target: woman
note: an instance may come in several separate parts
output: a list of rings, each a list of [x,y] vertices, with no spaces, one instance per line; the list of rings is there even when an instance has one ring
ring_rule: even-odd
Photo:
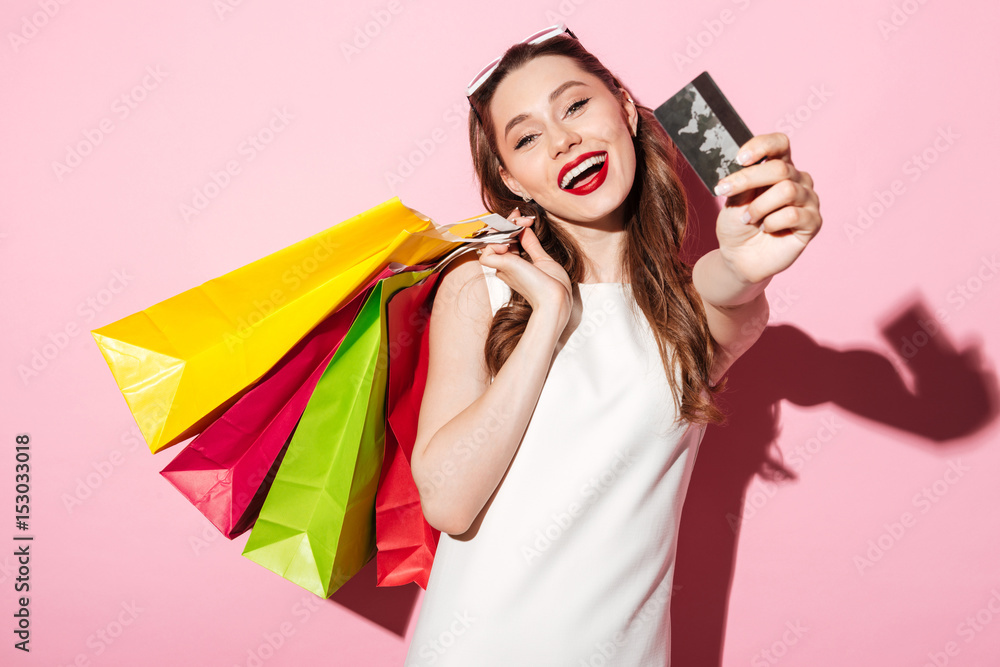
[[[773,275],[789,267],[822,225],[811,177],[793,167],[785,134],[758,135],[741,147],[743,170],[724,179],[720,193],[729,195],[716,223],[720,246],[689,267],[679,257],[686,226],[686,198],[673,166],[674,148],[650,109],[636,104],[628,90],[561,25],[509,48],[494,70],[487,69],[470,87],[470,144],[485,206],[524,226],[517,250],[495,244],[455,260],[442,275],[431,318],[429,367],[411,465],[426,520],[442,532],[406,665],[667,665],[669,660],[669,607],[678,523],[696,453],[706,427],[725,418],[713,401],[721,375],[756,339],[769,315],[764,290]]]

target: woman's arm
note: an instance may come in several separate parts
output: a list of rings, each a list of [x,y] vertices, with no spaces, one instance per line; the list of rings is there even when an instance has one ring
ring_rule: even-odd
[[[555,347],[566,321],[565,314],[543,306],[533,309],[521,338],[491,384],[484,360],[485,341],[493,315],[482,266],[474,253],[467,253],[446,269],[435,297],[430,323],[428,372],[411,464],[425,518],[431,526],[449,534],[462,534],[471,526],[505,474],[523,436],[549,370]]]
[[[717,195],[728,195],[725,204],[719,215],[716,229],[721,247],[701,257],[693,269],[692,279],[705,305],[709,328],[722,353],[717,357],[712,370],[713,383],[747,349],[758,339],[767,323],[769,310],[764,291],[772,276],[789,267],[819,231],[822,221],[811,175],[793,166],[789,138],[780,132],[753,137],[739,149],[739,163],[748,166],[722,179],[716,189]]]
[[[720,351],[715,357],[710,375],[710,384],[715,385],[733,362],[755,343],[763,331],[769,318],[769,305],[764,292],[771,276],[755,283],[748,282],[727,265],[719,250],[715,249],[704,255],[698,260],[693,268],[692,281],[702,300],[711,334]]]

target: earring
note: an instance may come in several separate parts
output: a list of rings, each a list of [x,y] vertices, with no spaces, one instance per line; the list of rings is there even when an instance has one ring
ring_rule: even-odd
[[[533,199],[532,198],[524,194],[522,194],[522,197],[525,202],[529,202]]]

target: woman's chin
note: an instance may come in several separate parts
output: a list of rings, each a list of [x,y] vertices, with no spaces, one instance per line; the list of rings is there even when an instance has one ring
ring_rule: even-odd
[[[558,202],[549,207],[543,206],[549,215],[568,222],[583,223],[598,221],[614,213],[620,209],[626,200],[629,191],[622,186],[617,186],[610,182],[605,182],[601,187],[594,191],[585,195],[575,195],[571,193],[563,193]]]

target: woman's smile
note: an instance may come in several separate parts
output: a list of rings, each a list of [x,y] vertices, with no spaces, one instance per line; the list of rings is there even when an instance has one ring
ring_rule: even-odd
[[[606,151],[592,151],[584,154],[568,163],[560,170],[558,182],[561,189],[576,195],[585,195],[597,189],[604,182],[607,175],[608,163],[608,155]]]

